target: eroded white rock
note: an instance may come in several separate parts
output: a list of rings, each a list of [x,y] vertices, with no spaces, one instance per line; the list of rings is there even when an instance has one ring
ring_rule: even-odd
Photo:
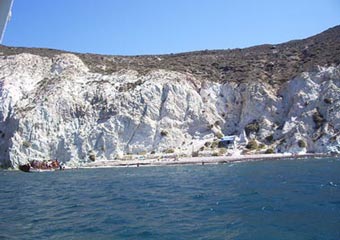
[[[52,59],[29,54],[20,54],[7,57],[0,57],[0,161],[2,165],[13,166],[32,160],[57,159],[73,166],[89,161],[89,155],[95,155],[97,160],[111,160],[128,153],[139,154],[172,150],[178,153],[190,153],[197,150],[220,133],[227,134],[240,135],[247,124],[256,120],[259,124],[259,131],[252,136],[279,151],[291,152],[312,151],[321,152],[340,151],[339,137],[340,123],[340,67],[320,68],[316,73],[305,73],[289,81],[279,89],[274,89],[268,84],[255,80],[250,83],[237,84],[232,82],[224,84],[214,83],[207,80],[197,79],[193,75],[159,69],[142,76],[131,70],[122,71],[107,75],[91,72],[78,57],[72,54],[60,54]],[[317,127],[313,116],[317,112],[323,117],[321,126]],[[301,139],[307,143],[307,148],[301,150],[296,143]],[[274,136],[269,144],[267,136]]]

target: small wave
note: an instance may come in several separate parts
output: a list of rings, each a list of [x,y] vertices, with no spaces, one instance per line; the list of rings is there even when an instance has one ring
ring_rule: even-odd
[[[146,231],[143,231],[139,233],[137,233],[138,236],[144,238],[150,237],[154,235],[153,234],[151,231],[144,230]]]
[[[330,186],[336,187],[339,186],[335,183],[331,181],[329,183]]]
[[[340,201],[330,201],[329,203],[336,205],[340,205]]]

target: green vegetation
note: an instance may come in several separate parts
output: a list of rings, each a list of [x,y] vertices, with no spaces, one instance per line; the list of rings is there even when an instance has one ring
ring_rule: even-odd
[[[212,156],[219,156],[219,153],[218,152],[214,152],[213,151]]]
[[[162,130],[160,134],[162,134],[160,135],[164,137],[168,135],[168,131],[164,130]]]
[[[217,140],[211,143],[211,148],[215,148],[218,147],[219,140]]]
[[[192,153],[192,157],[198,157],[199,155],[198,151],[193,151]]]
[[[252,150],[256,150],[258,148],[258,144],[256,140],[250,140],[246,146],[247,149]]]
[[[90,153],[89,158],[91,161],[95,161],[96,159],[96,155],[94,153]]]
[[[259,124],[255,119],[253,122],[246,125],[245,127],[245,131],[248,137],[251,133],[257,133],[259,130]]]
[[[220,148],[219,151],[219,155],[223,155],[227,153],[227,149],[223,148]]]
[[[124,155],[122,159],[128,160],[132,160],[133,158],[134,157],[130,154],[126,154],[128,155]]]
[[[164,152],[164,153],[169,154],[173,153],[176,151],[173,149],[166,149]]]
[[[25,148],[27,148],[31,147],[32,144],[28,141],[23,141],[22,144]]]
[[[223,148],[219,149],[218,151],[214,151],[212,154],[212,156],[216,156],[214,157],[218,156],[222,156],[227,153],[227,149]]]
[[[333,103],[333,99],[331,98],[325,98],[324,101],[326,104],[332,104]]]
[[[259,149],[263,149],[267,146],[266,145],[262,143],[261,144],[260,143],[258,147]]]
[[[321,126],[322,126],[325,121],[324,117],[321,114],[317,109],[316,113],[315,111],[312,117],[313,117],[313,120],[318,130]]]
[[[271,154],[275,153],[274,149],[272,148],[270,148],[266,150],[265,153],[266,154]]]
[[[331,137],[330,137],[329,141],[332,143],[333,143],[337,140],[337,136],[336,135]]]
[[[307,147],[307,143],[303,140],[299,140],[298,142],[298,146],[301,148],[306,148]]]
[[[268,135],[270,136],[265,137],[265,139],[268,143],[272,143],[274,138],[273,139],[273,135]]]
[[[188,80],[209,78],[212,82],[219,82],[232,81],[236,83],[247,83],[248,80],[257,78],[272,85],[284,83],[293,76],[301,73],[301,69],[307,69],[311,66],[324,65],[331,63],[339,64],[340,48],[336,45],[338,37],[337,31],[331,30],[314,37],[313,44],[309,44],[310,39],[292,43],[284,43],[280,46],[264,45],[244,49],[224,50],[199,51],[175,54],[147,56],[131,56],[127,57],[92,54],[76,54],[93,73],[111,74],[122,70],[129,69],[136,71],[142,76],[156,69],[161,69],[193,74]],[[2,47],[1,51],[3,56],[8,56],[23,53],[23,52],[50,58],[64,52],[50,49],[18,48],[10,48]],[[308,49],[304,48],[308,44]],[[272,53],[277,50],[277,54]]]

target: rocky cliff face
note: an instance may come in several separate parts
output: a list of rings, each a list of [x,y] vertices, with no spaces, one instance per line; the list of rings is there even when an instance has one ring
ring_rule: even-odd
[[[0,47],[0,162],[3,167],[14,166],[32,160],[57,159],[70,165],[74,165],[93,160],[112,160],[125,154],[136,154],[167,153],[190,154],[194,151],[214,148],[213,142],[222,135],[239,135],[245,130],[249,139],[255,139],[261,146],[258,151],[269,149],[279,152],[340,152],[340,26],[313,37],[278,45],[267,45],[239,50],[207,51],[173,55],[124,57],[69,53],[53,50]]]

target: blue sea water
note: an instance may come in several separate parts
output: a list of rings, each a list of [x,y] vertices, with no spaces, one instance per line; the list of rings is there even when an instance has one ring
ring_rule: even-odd
[[[0,171],[0,239],[262,239],[328,239],[340,239],[340,159],[311,159],[309,160],[284,160],[253,162],[219,165],[159,167],[74,170],[43,173],[27,173],[11,171]]]

